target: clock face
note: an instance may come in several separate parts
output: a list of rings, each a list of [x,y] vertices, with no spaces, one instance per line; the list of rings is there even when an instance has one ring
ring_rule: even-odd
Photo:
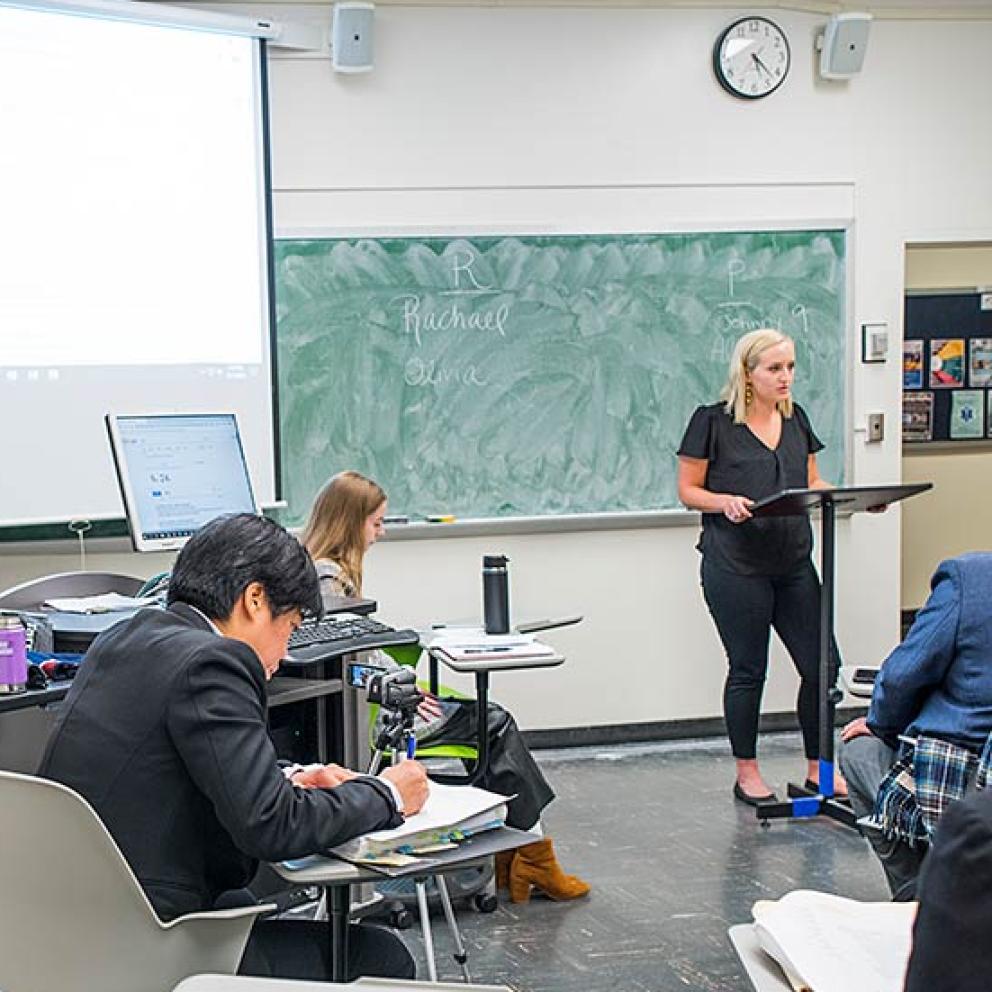
[[[730,25],[719,37],[714,48],[713,59],[714,70],[721,85],[734,96],[746,99],[757,99],[767,96],[776,90],[786,78],[790,67],[790,49],[784,33],[776,24],[766,18],[754,16],[742,19]]]

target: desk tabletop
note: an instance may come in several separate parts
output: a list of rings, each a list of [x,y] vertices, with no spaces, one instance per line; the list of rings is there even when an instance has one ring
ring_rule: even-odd
[[[0,713],[4,713],[39,706],[45,706],[59,701],[65,697],[71,685],[71,681],[60,681],[51,683],[45,689],[31,690],[19,693],[4,694],[0,695]]]
[[[777,964],[762,948],[754,932],[753,924],[741,924],[729,928],[728,936],[746,971],[755,992],[792,992],[792,987]]]
[[[371,881],[382,881],[389,877],[417,877],[449,872],[486,863],[495,853],[520,847],[534,840],[534,834],[505,826],[479,833],[462,841],[456,848],[422,856],[416,864],[399,868],[384,867],[378,870],[344,861],[336,857],[316,854],[290,861],[272,863],[271,867],[280,877],[297,885],[323,885],[331,888]]]
[[[468,673],[520,670],[558,666],[564,663],[566,657],[560,654],[532,656],[515,656],[508,653],[505,657],[491,657],[468,660],[457,660],[452,658],[443,651],[427,647],[428,653],[450,669],[457,672]]]
[[[498,986],[443,982],[422,982],[418,981],[363,977],[352,983],[329,986],[327,982],[317,982],[269,978],[221,975],[197,975],[186,978],[175,988],[174,992],[328,992],[329,988],[349,989],[358,992],[438,992],[510,992],[505,986]]]

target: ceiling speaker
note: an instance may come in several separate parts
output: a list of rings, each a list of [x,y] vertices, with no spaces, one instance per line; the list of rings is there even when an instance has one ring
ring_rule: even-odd
[[[345,73],[369,72],[373,67],[373,29],[374,3],[357,0],[344,0],[333,5],[331,40],[331,57],[334,70]]]
[[[872,14],[857,12],[844,12],[832,16],[828,21],[825,29],[819,40],[820,56],[820,75],[826,79],[848,79],[858,74],[863,66]]]

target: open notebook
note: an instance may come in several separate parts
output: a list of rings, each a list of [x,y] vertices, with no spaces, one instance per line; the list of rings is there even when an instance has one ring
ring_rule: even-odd
[[[763,949],[779,964],[794,989],[812,992],[902,992],[911,946],[917,903],[867,903],[815,891],[796,890],[775,901],[759,901],[753,906],[754,932]]]
[[[428,799],[422,810],[398,827],[362,835],[332,849],[332,853],[348,861],[372,862],[396,855],[413,855],[435,851],[439,848],[456,844],[463,839],[504,826],[509,797],[471,786],[456,786],[430,782]]]

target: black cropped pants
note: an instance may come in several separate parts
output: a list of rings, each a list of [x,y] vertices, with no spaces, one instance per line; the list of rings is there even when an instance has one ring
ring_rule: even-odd
[[[770,632],[773,627],[787,649],[800,676],[797,712],[807,759],[819,758],[819,694],[820,582],[810,559],[780,576],[753,576],[736,574],[704,560],[701,572],[704,597],[727,654],[728,670],[723,696],[724,712],[733,755],[739,759],[755,759],[760,703],[767,670]],[[831,686],[836,679],[840,661],[835,641],[831,651]]]

